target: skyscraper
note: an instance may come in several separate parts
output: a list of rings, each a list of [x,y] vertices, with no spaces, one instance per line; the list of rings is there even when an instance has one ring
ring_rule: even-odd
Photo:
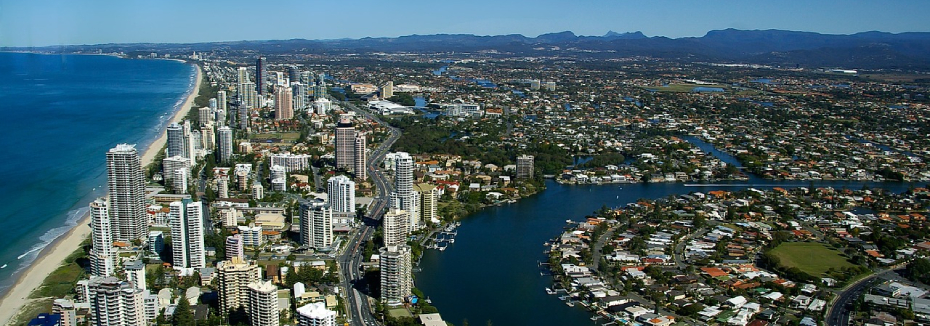
[[[91,324],[97,326],[117,326],[142,325],[146,323],[143,304],[143,291],[134,288],[129,282],[119,280],[114,277],[93,278],[89,284],[89,291]]]
[[[335,132],[335,150],[336,168],[349,170],[354,168],[355,163],[354,158],[356,136],[354,127],[350,120],[346,119],[341,119],[337,124]]]
[[[516,172],[516,177],[519,179],[532,178],[534,175],[534,156],[528,155],[522,155],[517,157]]]
[[[170,203],[169,222],[172,238],[173,263],[174,267],[195,268],[202,268],[206,267],[202,205],[202,202],[189,202],[189,200]]]
[[[279,320],[277,287],[269,281],[264,282],[259,281],[251,283],[247,286],[248,296],[248,313],[250,321],[250,325],[273,326],[279,326]]]
[[[113,228],[114,240],[127,241],[127,242],[147,236],[148,227],[145,210],[144,193],[145,184],[139,156],[134,145],[120,144],[108,151],[107,156],[108,189],[109,193],[109,210],[111,218],[111,228]]]
[[[172,122],[167,128],[167,152],[166,157],[172,157],[177,156],[186,157],[184,153],[184,132],[182,126],[175,122]]]
[[[332,244],[333,238],[332,232],[333,228],[332,221],[332,209],[328,204],[307,202],[300,205],[300,240],[302,245],[317,249],[329,248]]]
[[[337,212],[344,213],[346,212],[355,213],[355,182],[343,175],[329,178],[327,190],[330,205],[332,208],[333,212]]]
[[[244,246],[242,237],[238,234],[226,237],[225,246],[225,253],[228,260],[235,257],[240,259],[244,259]]]
[[[98,198],[90,204],[91,223],[92,233],[92,248],[90,253],[91,271],[91,275],[102,277],[113,276],[115,268],[115,258],[113,248],[113,232],[107,202],[102,198]]]
[[[217,267],[217,280],[220,311],[225,313],[248,305],[247,285],[260,280],[260,269],[258,265],[249,263],[237,257],[231,257],[229,260],[220,262]]]
[[[411,295],[412,283],[410,246],[405,245],[388,246],[381,249],[380,254],[381,292],[381,302],[389,306],[397,306],[402,304],[406,298]]]
[[[265,57],[259,57],[256,62],[256,66],[255,68],[256,72],[255,77],[255,88],[258,95],[264,94],[263,85],[264,87],[265,74],[267,73],[265,65]]]
[[[230,163],[233,150],[233,139],[232,130],[228,126],[225,126],[218,128],[217,133],[218,139],[217,154],[218,152],[217,160],[221,163]]]
[[[367,178],[367,171],[366,167],[367,155],[367,139],[365,133],[358,133],[356,136],[354,150],[354,171],[356,179],[364,182]]]
[[[203,107],[198,109],[198,115],[200,126],[204,126],[209,125],[213,123],[213,110],[209,107]],[[210,99],[214,102],[215,102],[215,99]]]
[[[297,308],[297,318],[299,326],[336,326],[336,317],[337,313],[335,311],[329,310],[325,307],[325,303],[321,302],[316,302],[305,305],[301,307]]]
[[[226,111],[228,110],[227,105],[227,95],[225,90],[221,90],[217,92],[217,96],[218,108],[220,110]],[[223,123],[225,124],[225,120]]]
[[[419,195],[419,208],[420,218],[424,221],[438,221],[439,218],[437,214],[438,202],[440,195],[439,189],[436,186],[425,183],[414,185],[414,189]]]
[[[406,244],[406,239],[408,234],[407,229],[407,224],[409,221],[409,215],[407,211],[402,210],[395,208],[390,208],[384,215],[382,219],[383,227],[383,241],[385,246],[394,246]]]
[[[408,232],[412,232],[420,228],[419,221],[418,198],[418,194],[413,191],[413,176],[414,162],[412,157],[407,152],[397,152],[395,155],[395,162],[394,191],[391,195],[392,207],[398,208],[407,211],[409,215]]]
[[[275,116],[276,120],[284,120],[293,119],[294,114],[293,103],[293,93],[290,87],[277,86],[275,89]]]

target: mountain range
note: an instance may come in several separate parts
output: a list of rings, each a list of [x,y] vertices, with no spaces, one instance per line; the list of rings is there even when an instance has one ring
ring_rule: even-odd
[[[297,53],[436,52],[470,52],[494,50],[501,54],[544,56],[553,55],[600,58],[641,56],[672,60],[751,63],[783,66],[828,67],[855,69],[897,69],[930,70],[930,32],[889,33],[873,31],[844,35],[778,30],[748,30],[726,29],[711,31],[700,37],[669,38],[660,36],[648,37],[641,32],[619,33],[611,31],[602,36],[580,36],[568,31],[529,37],[517,34],[486,36],[457,34],[412,35],[397,37],[325,40],[292,39],[288,40],[218,42],[179,44],[153,44],[149,43],[70,46],[26,50],[86,51],[93,49],[128,52],[172,49],[190,51],[233,50],[253,50],[266,54]]]

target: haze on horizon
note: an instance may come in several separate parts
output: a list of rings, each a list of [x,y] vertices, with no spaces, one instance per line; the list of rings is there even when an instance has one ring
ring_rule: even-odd
[[[246,40],[363,38],[368,37],[393,37],[415,34],[466,34],[487,35],[520,34],[531,36],[568,30],[580,35],[604,35],[607,31],[628,32],[641,31],[648,36],[685,37],[704,35],[707,31],[730,28],[743,29],[776,29],[815,32],[829,34],[849,34],[874,30],[893,33],[930,31],[924,13],[930,11],[930,1],[910,0],[862,1],[787,0],[783,1],[628,1],[624,0],[604,1],[581,0],[576,2],[545,0],[525,1],[502,1],[480,0],[452,3],[417,0],[400,2],[361,0],[353,2],[284,0],[268,4],[258,1],[187,1],[89,0],[85,1],[43,0],[28,1],[0,0],[0,46],[20,47],[83,44],[152,42],[157,43],[184,43]]]

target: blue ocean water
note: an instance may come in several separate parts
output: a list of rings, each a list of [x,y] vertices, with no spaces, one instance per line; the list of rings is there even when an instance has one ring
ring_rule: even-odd
[[[0,198],[4,198],[0,210],[0,230],[5,230],[0,242],[0,293],[6,292],[18,276],[51,241],[68,231],[87,211],[87,205],[94,198],[106,193],[105,152],[118,143],[136,144],[141,154],[152,143],[193,88],[196,72],[192,65],[170,60],[132,60],[106,56],[74,55],[46,55],[15,53],[0,53],[0,149]]]

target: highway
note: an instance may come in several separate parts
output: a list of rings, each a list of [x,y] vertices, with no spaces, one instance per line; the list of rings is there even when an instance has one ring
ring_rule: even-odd
[[[379,167],[385,155],[400,136],[400,130],[389,126],[377,117],[366,110],[357,107],[347,102],[342,102],[343,106],[354,111],[359,114],[390,128],[391,135],[383,143],[370,153],[366,165],[369,176],[372,180],[377,192],[374,202],[362,222],[356,235],[351,237],[338,259],[342,275],[340,275],[345,291],[345,298],[349,324],[365,326],[379,324],[371,310],[370,300],[367,294],[368,290],[364,280],[364,273],[361,268],[364,259],[363,246],[371,237],[378,225],[388,204],[389,193],[393,190],[391,185],[384,176]]]
[[[840,292],[827,312],[827,325],[834,326],[845,326],[849,325],[850,315],[850,310],[848,305],[856,300],[862,294],[868,290],[876,281],[885,280],[889,280],[904,281],[896,274],[894,269],[885,270],[862,279],[855,283],[850,285],[841,292]]]

